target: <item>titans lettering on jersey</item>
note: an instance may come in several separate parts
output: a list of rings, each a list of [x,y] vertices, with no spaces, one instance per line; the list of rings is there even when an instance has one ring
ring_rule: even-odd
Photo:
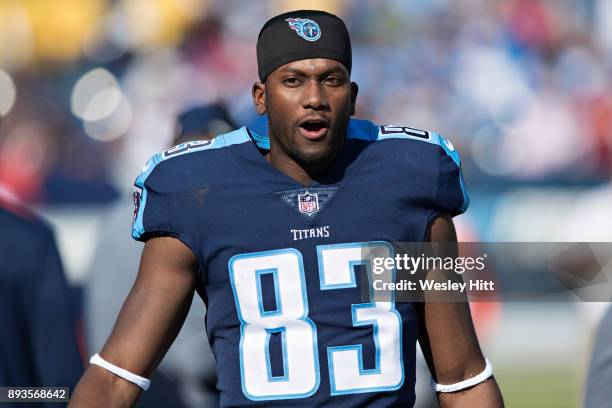
[[[410,405],[414,404],[415,351],[418,328],[413,304],[395,303],[392,297],[379,302],[362,303],[359,282],[370,278],[368,264],[373,257],[393,256],[392,241],[423,241],[428,224],[439,214],[457,215],[468,207],[458,155],[450,143],[437,134],[399,126],[377,126],[367,121],[351,120],[345,148],[325,178],[304,187],[269,164],[260,152],[269,148],[268,140],[244,128],[216,137],[212,142],[181,145],[151,159],[136,180],[137,206],[132,235],[141,242],[155,236],[172,236],[182,241],[197,255],[200,265],[200,292],[207,305],[207,333],[216,357],[221,406],[375,406]]]

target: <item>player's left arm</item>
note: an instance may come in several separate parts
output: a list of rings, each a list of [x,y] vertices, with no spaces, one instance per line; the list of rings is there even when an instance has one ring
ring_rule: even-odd
[[[446,302],[425,302],[417,304],[417,311],[422,328],[419,341],[428,365],[435,381],[439,384],[449,385],[454,384],[473,378],[485,370],[486,363],[479,345],[470,314],[468,302]],[[442,408],[473,407],[503,407],[502,395],[495,379],[491,376],[486,380],[468,388],[454,392],[438,392],[438,398]],[[428,235],[431,242],[457,242],[455,229],[451,218],[446,216],[440,216],[429,226]]]

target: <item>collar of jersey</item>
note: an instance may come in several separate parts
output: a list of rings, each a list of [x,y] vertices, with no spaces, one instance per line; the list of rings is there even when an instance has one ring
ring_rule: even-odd
[[[344,150],[336,165],[332,166],[328,176],[324,177],[322,181],[314,181],[308,186],[302,185],[270,164],[258,150],[269,150],[270,142],[268,136],[261,136],[244,126],[232,132],[221,135],[221,144],[228,147],[232,145],[236,147],[225,151],[235,160],[236,165],[244,170],[246,175],[256,181],[265,185],[273,191],[281,191],[298,188],[327,186],[332,185],[341,186],[351,177],[343,177],[349,166],[355,168],[359,167],[358,162],[362,161],[360,156],[358,160],[348,160],[349,154]],[[348,139],[358,139],[362,141],[369,141],[376,140],[377,128],[369,121],[352,119],[349,124]]]
[[[259,149],[270,150],[270,141],[267,135],[263,136],[258,134],[253,130],[244,126],[234,131],[223,135],[225,140],[226,145],[238,144],[253,141]],[[347,139],[355,139],[373,141],[377,139],[378,133],[377,127],[371,121],[356,119],[351,119],[349,123]]]

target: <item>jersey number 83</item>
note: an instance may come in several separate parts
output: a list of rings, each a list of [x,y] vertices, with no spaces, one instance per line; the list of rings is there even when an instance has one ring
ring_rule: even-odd
[[[241,334],[239,347],[242,390],[247,398],[257,401],[308,397],[316,392],[320,384],[320,359],[318,353],[316,324],[310,319],[302,255],[297,249],[290,248],[278,250],[236,255],[229,260],[230,278],[239,319],[241,323]],[[396,390],[402,386],[404,379],[402,352],[402,319],[395,306],[393,293],[377,294],[374,302],[350,305],[353,326],[372,326],[375,346],[375,368],[363,369],[362,345],[347,345],[326,347],[331,394],[338,395],[367,392]],[[316,247],[321,290],[357,288],[354,266],[363,264],[371,284],[373,258],[394,256],[394,249],[388,242],[376,241],[364,243],[321,245]],[[272,375],[269,342],[273,333],[281,335],[283,370],[283,375]],[[276,306],[275,310],[264,310],[260,278],[269,273],[274,284]],[[392,282],[395,278],[395,269],[387,269],[376,278]]]

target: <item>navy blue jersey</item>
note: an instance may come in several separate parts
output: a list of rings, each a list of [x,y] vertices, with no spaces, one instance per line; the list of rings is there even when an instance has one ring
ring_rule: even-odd
[[[468,204],[460,169],[459,157],[452,145],[438,134],[405,127],[377,126],[368,121],[351,120],[345,148],[324,177],[305,187],[273,167],[263,156],[270,142],[244,127],[206,142],[193,142],[180,145],[150,159],[135,183],[135,215],[132,237],[143,241],[156,236],[172,236],[184,242],[197,256],[200,266],[198,291],[207,304],[207,332],[217,363],[218,386],[221,406],[391,406],[397,404],[410,407],[414,403],[415,355],[418,325],[413,304],[394,302],[392,296],[370,303],[363,303],[359,287],[360,279],[367,279],[372,256],[393,256],[392,241],[424,241],[428,224],[440,214],[456,215],[464,211]]]
[[[0,386],[68,386],[72,390],[83,371],[83,365],[77,345],[74,314],[68,302],[69,289],[63,271],[59,255],[52,232],[48,226],[33,216],[19,215],[0,207],[0,224],[2,228],[0,235],[0,325]],[[48,406],[64,406],[65,404],[56,403]]]

